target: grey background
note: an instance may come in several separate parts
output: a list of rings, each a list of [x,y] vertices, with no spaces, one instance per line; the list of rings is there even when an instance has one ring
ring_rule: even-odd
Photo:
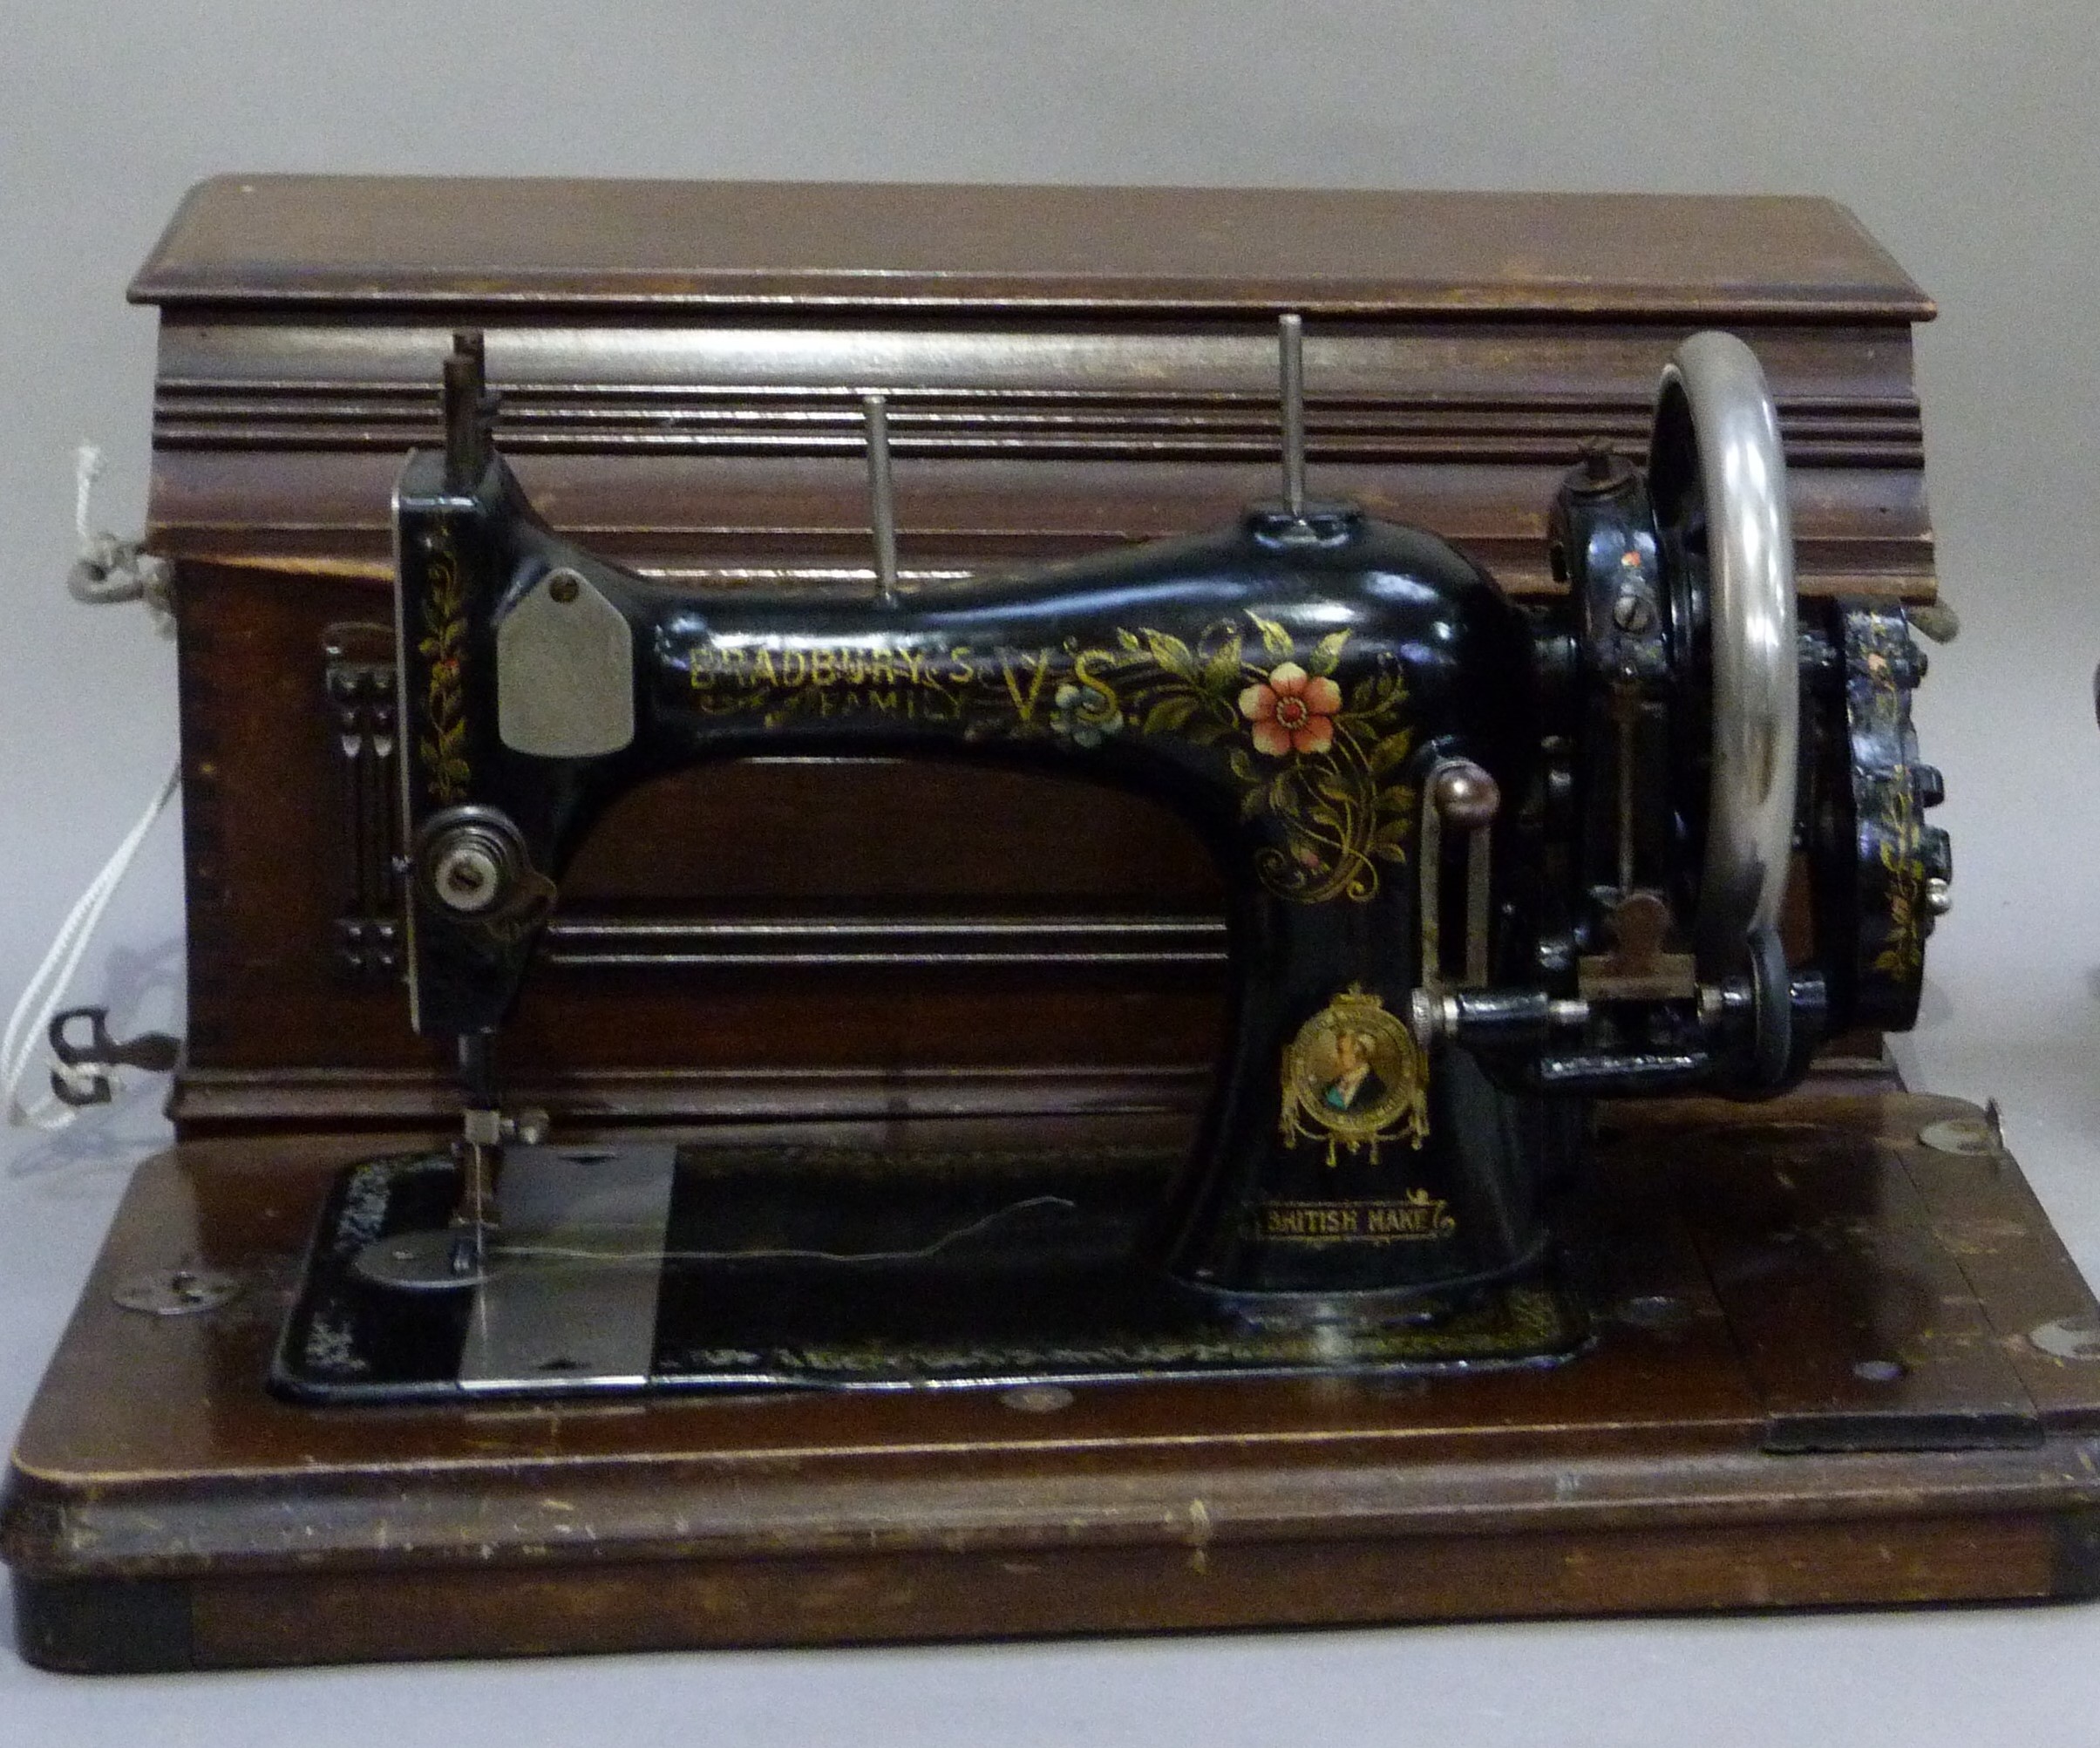
[[[89,435],[109,451],[100,520],[132,530],[144,506],[153,320],[120,293],[187,185],[222,169],[1826,193],[1846,201],[1942,305],[1919,356],[1943,583],[1967,629],[1935,662],[1920,712],[1927,753],[1947,772],[1958,906],[1933,942],[1925,1022],[1900,1051],[1914,1085],[2005,1101],[2010,1139],[2089,1276],[2100,1275],[2100,935],[2090,671],[2100,648],[2093,491],[2100,420],[2099,33],[2089,0],[1702,5],[1533,0],[1316,0],[1293,5],[832,0],[797,3],[268,4],[228,0],[38,9],[10,0],[0,17],[0,988],[11,998],[58,918],[165,772],[175,741],[171,654],[136,609],[85,610],[65,601],[74,442]],[[37,1675],[0,1653],[0,1741],[384,1744],[584,1740],[1272,1743],[1927,1743],[2100,1740],[2100,1612],[2069,1609],[1522,1626],[857,1653],[737,1655],[80,1683]],[[0,1140],[0,1429],[17,1424],[133,1160],[161,1132],[149,1087],[61,1140]],[[158,832],[77,988],[138,1024],[179,1019],[180,869],[172,820]]]

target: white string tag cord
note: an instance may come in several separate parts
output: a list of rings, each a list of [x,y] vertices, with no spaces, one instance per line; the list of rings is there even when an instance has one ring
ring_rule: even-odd
[[[150,803],[66,915],[45,955],[16,1003],[0,1042],[0,1085],[4,1085],[9,1124],[56,1132],[74,1121],[78,1111],[49,1090],[25,1104],[21,1091],[44,1044],[49,1025],[85,953],[94,932],[147,835],[180,787],[179,763],[170,772]],[[52,1061],[50,1072],[83,1098],[92,1094],[108,1071]]]
[[[74,1121],[77,1109],[49,1090],[25,1104],[21,1091],[45,1043],[50,1024],[85,953],[92,935],[148,834],[179,789],[179,758],[154,797],[69,911],[12,1011],[0,1041],[0,1089],[4,1089],[9,1124],[56,1132]],[[84,442],[76,452],[75,560],[66,583],[74,599],[91,605],[139,600],[146,607],[164,636],[174,633],[169,561],[92,526],[91,493],[102,466],[99,448]],[[94,1095],[112,1069],[52,1061],[51,1078],[84,1099]]]
[[[123,540],[92,526],[92,490],[102,470],[102,455],[97,446],[84,441],[76,451],[75,560],[67,577],[68,593],[84,604],[99,605],[139,601],[145,605],[163,636],[173,636],[174,618],[171,595],[173,568],[167,560],[145,551],[141,541]]]

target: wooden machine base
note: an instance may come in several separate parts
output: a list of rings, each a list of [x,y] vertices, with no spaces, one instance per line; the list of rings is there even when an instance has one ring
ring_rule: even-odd
[[[1046,1388],[315,1408],[273,1398],[262,1384],[316,1205],[338,1166],[395,1142],[370,1136],[190,1143],[142,1166],[19,1439],[3,1525],[24,1656],[47,1668],[111,1671],[392,1658],[2090,1595],[2100,1580],[2100,1330],[2095,1302],[1981,1112],[1956,1102],[1839,1080],[1762,1108],[1688,1104],[1608,1112],[1579,1243],[1594,1262],[1594,1344],[1564,1364],[1461,1375],[1209,1379]],[[217,1309],[180,1316],[122,1308],[113,1295],[178,1268],[227,1274],[242,1290]],[[882,1126],[883,1146],[976,1139],[1015,1127],[972,1119]],[[1050,1125],[1064,1139],[1145,1126],[1102,1118]]]

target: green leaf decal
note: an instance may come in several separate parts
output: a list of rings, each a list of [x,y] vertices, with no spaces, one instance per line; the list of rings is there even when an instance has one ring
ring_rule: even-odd
[[[1241,685],[1242,641],[1239,634],[1235,632],[1220,644],[1204,662],[1201,684],[1206,690],[1213,694],[1237,693]]]
[[[1172,635],[1147,629],[1143,635],[1151,655],[1159,665],[1175,677],[1193,682],[1197,677],[1197,669],[1194,656],[1186,643]]]
[[[1345,806],[1352,804],[1359,799],[1359,786],[1330,766],[1317,768],[1313,774],[1313,788],[1317,794]]]
[[[1398,820],[1382,826],[1372,839],[1372,852],[1383,859],[1398,861],[1403,860],[1413,830],[1412,820]]]
[[[1277,659],[1288,659],[1293,652],[1294,645],[1290,636],[1280,623],[1249,612],[1247,616],[1254,627],[1267,653]]]
[[[1382,776],[1405,762],[1412,749],[1413,737],[1412,729],[1403,728],[1378,740],[1371,748],[1368,756],[1368,763],[1373,777]]]
[[[1147,735],[1169,734],[1183,729],[1196,709],[1198,700],[1189,694],[1182,693],[1168,697],[1152,706],[1145,719],[1142,732]]]
[[[1331,675],[1338,665],[1342,650],[1352,633],[1345,629],[1321,638],[1304,664],[1309,673],[1323,676]]]

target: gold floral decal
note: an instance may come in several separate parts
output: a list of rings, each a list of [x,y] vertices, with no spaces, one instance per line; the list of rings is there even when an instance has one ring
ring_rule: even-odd
[[[1889,926],[1887,943],[1873,960],[1873,969],[1902,979],[1914,978],[1922,968],[1922,891],[1925,875],[1921,854],[1922,837],[1911,771],[1900,762],[1886,772],[1879,785],[1885,806],[1878,820],[1878,857],[1890,881],[1886,896]],[[1886,651],[1894,641],[1877,627],[1874,643],[1866,653],[1865,663],[1874,714],[1886,723],[1888,738],[1901,746],[1900,715],[1904,698]]]
[[[1242,786],[1241,817],[1274,816],[1286,841],[1257,853],[1256,871],[1268,890],[1292,901],[1368,901],[1380,889],[1379,863],[1403,864],[1417,814],[1416,786],[1394,779],[1414,748],[1404,684],[1396,670],[1367,673],[1344,691],[1334,677],[1350,632],[1333,632],[1301,656],[1281,624],[1248,613],[1260,648],[1254,653],[1238,627],[1222,628],[1195,650],[1172,635],[1148,629],[1118,632],[1118,651],[1080,651],[1075,661],[1076,699],[1059,688],[1057,731],[1076,739],[1130,723],[1143,735],[1172,735],[1202,745],[1226,745],[1233,773]]]
[[[1342,704],[1339,690],[1331,677],[1310,675],[1295,662],[1283,662],[1272,668],[1267,680],[1251,684],[1240,694],[1239,709],[1253,725],[1250,733],[1257,751],[1273,757],[1329,752],[1334,737],[1334,716]]]
[[[1886,803],[1879,821],[1881,867],[1888,871],[1888,944],[1873,956],[1873,968],[1894,977],[1916,977],[1926,960],[1926,945],[1920,924],[1927,867],[1919,854],[1921,835],[1917,828],[1917,798],[1911,788],[1909,767],[1897,764],[1881,786]],[[1880,657],[1869,657],[1870,667]]]
[[[425,712],[428,731],[418,741],[431,795],[438,805],[452,806],[465,799],[472,773],[466,755],[466,734],[461,663],[466,628],[462,589],[453,556],[441,546],[432,552],[428,566],[429,587],[422,606],[425,635],[418,643],[418,650],[428,664]]]
[[[1874,969],[1900,978],[1914,978],[1922,965],[1923,952],[1920,923],[1923,866],[1916,853],[1920,840],[1913,797],[1907,779],[1891,784],[1891,805],[1881,823],[1886,833],[1879,846],[1879,859],[1892,879],[1887,898],[1890,929],[1889,944],[1875,957]]]
[[[1077,750],[1093,751],[1118,735],[1169,739],[1221,753],[1240,788],[1242,820],[1274,819],[1281,840],[1254,852],[1255,872],[1267,890],[1290,901],[1369,901],[1380,891],[1381,866],[1405,863],[1417,815],[1417,788],[1400,778],[1415,747],[1403,678],[1389,657],[1344,687],[1335,677],[1351,632],[1338,629],[1301,651],[1281,623],[1253,613],[1210,625],[1193,642],[1153,629],[1118,629],[1106,647],[1073,640],[1036,650],[956,645],[943,653],[875,644],[819,650],[699,643],[688,654],[696,709],[708,715],[753,714],[771,728],[800,718],[872,713],[923,724],[948,724],[965,740],[1048,735]]]

